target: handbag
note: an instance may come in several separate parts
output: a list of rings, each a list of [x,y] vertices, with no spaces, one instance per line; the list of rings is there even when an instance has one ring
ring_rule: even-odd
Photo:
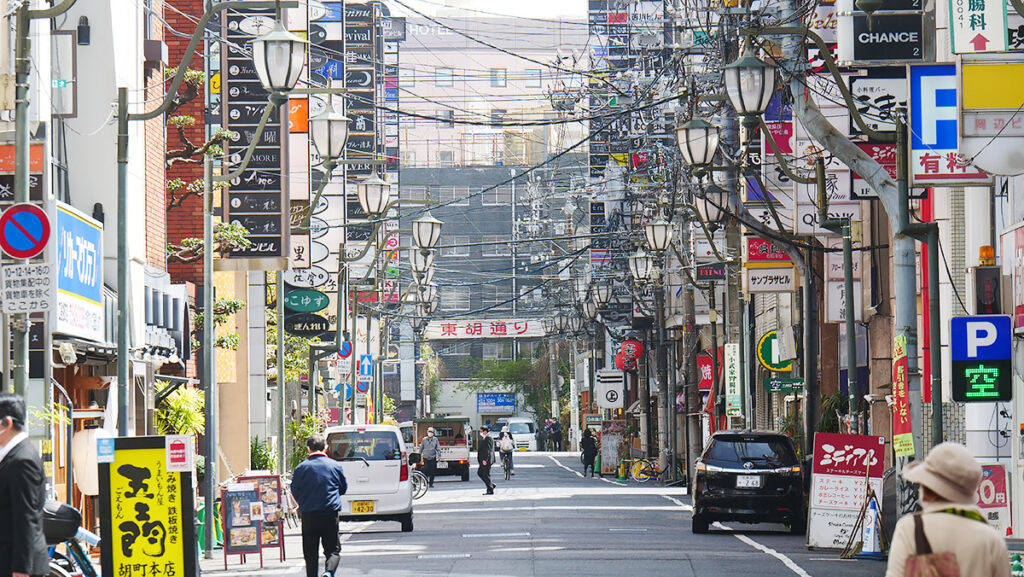
[[[918,513],[914,515],[915,555],[906,558],[904,573],[905,577],[962,577],[955,554],[949,551],[934,553],[924,532],[922,515]]]

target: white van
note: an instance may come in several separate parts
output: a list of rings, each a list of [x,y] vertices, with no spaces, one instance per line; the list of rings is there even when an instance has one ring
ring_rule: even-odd
[[[516,444],[516,450],[521,451],[538,451],[536,435],[537,427],[533,420],[525,417],[501,417],[494,421],[490,429],[489,436],[497,439],[503,427],[508,426],[511,434]]]
[[[412,508],[412,494],[407,457],[407,449],[399,428],[391,425],[344,425],[330,427],[324,433],[329,457],[341,462],[348,486],[346,494],[342,495],[342,509],[339,514],[340,521],[392,520],[400,522],[403,533],[413,531]]]

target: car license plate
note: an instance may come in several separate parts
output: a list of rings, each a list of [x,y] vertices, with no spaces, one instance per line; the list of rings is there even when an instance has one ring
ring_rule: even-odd
[[[352,513],[357,514],[375,513],[375,501],[353,501],[351,504],[352,509]]]
[[[437,468],[440,469],[447,469],[448,467],[448,463],[443,461],[441,461],[437,463]]]
[[[736,477],[736,488],[760,488],[762,483],[761,475],[741,475]]]

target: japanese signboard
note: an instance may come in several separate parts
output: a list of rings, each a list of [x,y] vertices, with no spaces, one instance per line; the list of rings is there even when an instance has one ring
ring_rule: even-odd
[[[741,389],[740,378],[741,380],[739,345],[738,343],[728,343],[724,345],[724,366],[726,401],[726,414],[730,417],[740,417],[743,413]]]
[[[1024,63],[1016,59],[1010,61],[1002,59],[989,61],[990,57],[964,57],[960,65],[961,135],[965,137],[989,137],[981,142],[986,143],[993,137],[1024,137],[1024,116],[1019,113],[1024,89],[1018,80],[1024,72]],[[963,0],[975,2],[979,0]]]
[[[225,555],[241,555],[260,552],[260,531],[263,514],[263,507],[258,495],[255,482],[229,484],[227,488],[221,491],[221,504]]]
[[[797,273],[795,269],[791,267],[756,268],[750,267],[744,269],[745,292],[754,293],[793,292],[797,286]]]
[[[56,222],[56,311],[54,332],[80,337],[99,342],[105,341],[105,323],[102,290],[103,282],[102,249],[103,225],[68,205],[58,202]]]
[[[694,273],[695,280],[700,281],[724,281],[728,279],[725,263],[712,263],[710,264],[699,264],[695,266]]]
[[[831,323],[846,322],[846,313],[847,297],[852,298],[854,321],[862,318],[861,280],[853,281],[853,295],[846,295],[845,281],[835,280],[829,280],[826,284],[826,300],[825,323]]]
[[[907,85],[905,73],[897,77],[854,76],[850,78],[850,92],[856,102],[856,111],[861,114],[864,121],[871,129],[877,131],[892,132],[896,131],[895,116],[897,109],[906,107],[907,93]],[[860,131],[854,122],[850,128],[855,132]]]
[[[790,257],[777,245],[768,240],[758,237],[751,236],[746,238],[746,248],[744,265],[749,266],[778,266],[778,263],[787,263],[791,262]]]
[[[279,475],[247,475],[238,477],[238,483],[252,484],[255,488],[258,501],[261,505],[262,513],[262,520],[259,541],[262,548],[282,547],[283,524],[281,490],[281,480]],[[280,560],[284,560],[284,553],[282,549]]]
[[[1000,535],[1010,536],[1011,521],[1006,467],[1001,464],[982,464],[982,478],[977,491],[977,504],[989,525],[994,527]]]
[[[424,337],[429,340],[450,339],[507,338],[530,337],[540,337],[546,335],[542,322],[537,320],[489,319],[483,320],[431,321],[424,332]]]
[[[625,383],[625,375],[623,371],[614,369],[599,369],[595,375],[595,400],[600,408],[607,409],[617,409],[623,407],[623,395]]]
[[[909,383],[907,345],[906,335],[900,334],[894,338],[893,359],[893,381],[892,390],[893,404],[892,429],[894,454],[898,457],[907,456],[913,456],[915,452],[909,403]]]
[[[102,574],[124,577],[149,577],[153,575],[195,577],[198,573],[195,563],[195,538],[193,520],[193,492],[191,472],[167,472],[167,455],[165,438],[160,436],[146,437],[120,437],[113,439],[115,449],[113,462],[99,464],[100,488],[99,515],[106,545],[101,550]]]
[[[989,52],[1003,52],[1008,49],[1009,39],[1007,24],[1006,0],[949,0],[951,47],[954,54]]]
[[[920,13],[890,13],[874,15],[870,24],[865,13],[854,13],[848,16],[840,16],[838,25],[839,59],[843,61],[874,62],[913,61],[922,61],[925,57],[922,30],[922,17]]]
[[[828,433],[815,433],[814,440],[811,492],[809,504],[807,543],[808,547],[841,548],[846,546],[854,529],[859,511],[867,496],[867,482],[874,491],[880,508],[882,495],[882,477],[884,469],[885,438],[881,436],[851,435]]]
[[[24,264],[12,264],[0,266],[0,302],[4,313],[14,313],[43,312],[51,310],[54,300],[55,289],[54,266],[46,262]]]
[[[1013,379],[1012,370],[1012,317],[1000,315],[967,316],[950,318],[951,391],[954,402],[1003,402],[1011,400]]]
[[[712,357],[706,354],[702,354],[697,357],[698,370],[699,376],[698,389],[703,391],[711,389],[714,381],[712,377],[713,373],[714,365]],[[718,369],[719,376],[721,373],[721,365]]]
[[[477,393],[477,414],[511,414],[516,412],[516,397],[515,393]]]
[[[773,372],[788,372],[792,371],[792,360],[782,358],[780,341],[778,331],[773,330],[768,332],[762,336],[758,343],[757,354],[758,359],[764,368]]]
[[[910,89],[910,173],[913,186],[946,185],[953,183],[987,183],[991,180],[988,175],[973,167],[966,165],[959,151],[958,133],[959,123],[957,108],[957,86],[956,65],[914,65],[910,67],[909,79]]]
[[[774,378],[764,377],[763,382],[766,392],[771,393],[782,393],[786,394],[795,392],[802,388],[804,384],[804,379],[800,378]]]

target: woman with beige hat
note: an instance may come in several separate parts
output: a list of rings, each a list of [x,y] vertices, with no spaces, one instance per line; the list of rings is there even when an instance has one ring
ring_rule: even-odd
[[[1007,548],[1003,537],[992,527],[988,525],[977,506],[976,492],[982,476],[982,469],[964,446],[953,443],[943,443],[934,447],[923,462],[911,462],[903,472],[904,480],[920,485],[920,495],[923,511],[918,514],[905,516],[897,523],[889,556],[886,577],[904,577],[908,559],[919,554],[953,552],[960,577],[1011,577]],[[924,538],[921,543],[915,533],[918,522],[922,525]]]

